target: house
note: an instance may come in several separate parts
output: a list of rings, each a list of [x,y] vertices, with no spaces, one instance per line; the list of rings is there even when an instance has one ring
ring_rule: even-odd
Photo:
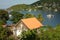
[[[31,30],[39,28],[43,26],[42,23],[41,23],[35,18],[28,18],[24,19],[21,19],[15,26],[14,28],[13,26],[13,34],[17,36],[21,34],[23,30],[24,31]]]

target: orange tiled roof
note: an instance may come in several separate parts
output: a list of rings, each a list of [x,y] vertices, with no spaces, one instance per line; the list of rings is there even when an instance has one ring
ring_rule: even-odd
[[[25,19],[20,20],[30,29],[35,29],[40,27],[43,26],[36,18],[29,18]]]

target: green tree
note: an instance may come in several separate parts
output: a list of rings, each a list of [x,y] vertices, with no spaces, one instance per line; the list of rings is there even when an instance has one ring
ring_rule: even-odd
[[[59,36],[60,37],[59,33],[60,34],[59,30],[57,30],[51,27],[52,26],[47,26],[47,30],[45,31],[39,31],[42,33],[38,34],[41,36],[39,36],[40,40],[60,40]]]
[[[24,16],[24,18],[31,18],[35,16],[32,14],[26,13]]]
[[[55,29],[55,35],[54,36],[56,40],[60,40],[60,34],[59,36],[60,32],[60,24],[58,24]]]
[[[28,31],[22,33],[22,36],[20,37],[21,38],[21,40],[60,40],[60,29],[59,29],[60,26],[58,25],[57,28],[55,29],[50,26],[45,26],[39,29],[39,31],[37,32],[37,30],[28,30]],[[40,32],[39,34],[38,32]],[[46,27],[46,28],[45,27]],[[45,29],[46,29],[46,30]],[[59,30],[58,29],[59,29]],[[45,30],[45,31],[44,31]]]
[[[19,12],[12,11],[11,13],[12,17],[12,21],[15,23],[16,23],[21,19],[23,18],[24,14],[22,14]]]
[[[60,31],[60,25],[59,23],[56,27],[56,30],[59,31]]]
[[[47,11],[46,10],[56,11],[54,12],[60,11],[60,0],[40,0],[36,2],[31,5],[36,5],[34,6],[38,8],[39,9]],[[42,7],[39,7],[40,6]]]
[[[59,11],[60,10],[59,6],[60,8],[60,0],[40,0],[41,4],[41,6],[42,4],[44,8],[47,7],[49,11],[49,9],[50,7],[52,11],[55,11],[55,9]]]
[[[0,25],[2,23],[3,24],[7,23],[5,22],[9,19],[8,15],[8,12],[5,10],[0,10]],[[4,22],[1,22],[2,21]]]
[[[10,36],[13,37],[10,35],[14,34],[12,32],[8,27],[4,28],[1,26],[0,27],[0,40],[6,40],[11,39]],[[13,38],[12,37],[12,39],[13,39]]]
[[[38,20],[42,22],[43,20],[43,18],[41,14],[38,14],[37,17]]]
[[[6,23],[2,20],[0,20],[0,25],[4,24]]]
[[[35,40],[36,38],[36,31],[34,30],[27,30],[29,31],[22,32],[21,39],[22,40]]]

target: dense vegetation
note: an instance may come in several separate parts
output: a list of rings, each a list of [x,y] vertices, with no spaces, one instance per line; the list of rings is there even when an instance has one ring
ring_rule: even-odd
[[[58,11],[60,10],[60,0],[40,0],[32,4],[31,5],[41,9],[46,10]],[[38,7],[39,6],[41,7]]]
[[[14,37],[11,35],[13,34],[11,30],[7,27],[5,28],[0,25],[0,40],[14,40]]]
[[[11,20],[15,23],[16,23],[23,18],[24,14],[20,13],[21,12],[12,11],[11,13],[12,17],[13,18],[9,20]]]
[[[13,34],[11,30],[10,31],[9,27],[3,28],[4,27],[0,26],[0,40],[16,40],[14,39],[19,40],[17,39],[22,40],[60,40],[60,25],[58,25],[54,28],[53,28],[50,26],[44,26],[38,29],[31,30],[25,31],[23,31],[21,35],[17,37],[13,36],[12,34]]]
[[[19,5],[15,5],[7,9],[8,10],[20,11],[23,10],[21,11],[26,10],[28,11],[30,9],[34,10],[35,8],[32,6],[24,4],[17,4]]]
[[[6,24],[8,20],[13,21],[14,24],[15,22],[15,24],[20,20],[24,18],[28,18],[35,17],[40,21],[42,22],[43,20],[43,18],[41,14],[39,14],[36,16],[32,14],[29,13],[23,14],[18,11],[11,11],[9,14],[8,11],[4,10],[3,10],[1,11],[0,12],[0,24],[2,25]],[[10,15],[10,16],[9,17],[9,15]]]
[[[55,27],[57,28],[52,28],[49,26],[45,26],[39,29],[37,30],[39,31],[35,30],[29,30],[25,32],[23,32],[20,38],[20,40],[60,40],[60,28],[59,30],[60,26],[59,24],[58,26]],[[45,29],[45,27],[46,27],[46,28]]]
[[[36,9],[41,10],[47,10],[56,11],[60,11],[60,0],[40,0],[36,2],[29,5],[23,4],[21,4],[15,5],[7,9],[8,10],[20,11],[21,10],[27,10],[31,9],[34,10],[34,9],[38,10]]]
[[[0,24],[5,24],[8,19],[9,19],[8,14],[9,13],[5,10],[0,10]]]
[[[12,11],[11,13],[12,17],[11,22],[12,20],[15,24],[16,23],[20,20],[24,18],[30,18],[35,17],[40,21],[42,22],[43,20],[43,18],[41,14],[39,14],[36,16],[32,14],[29,13],[23,14],[19,12]]]
[[[43,18],[41,14],[38,14],[37,16],[35,16],[36,15],[30,14],[30,13],[23,14],[19,12],[20,10],[28,10],[31,9],[34,10],[34,9],[52,10],[52,11],[57,11],[57,10],[60,11],[60,0],[39,0],[38,2],[35,3],[33,3],[33,5],[25,5],[25,4],[21,4],[21,5],[15,5],[15,6],[13,6],[7,9],[7,10],[14,10],[9,13],[12,15],[12,19],[9,20],[12,21],[16,24],[18,21],[21,20],[22,18],[31,18],[31,17],[36,17],[38,20],[42,22],[43,21]],[[55,28],[52,28],[51,26],[44,26],[44,27],[40,28],[37,30],[37,29],[34,29],[34,30],[29,30],[25,32],[26,31],[22,32],[21,36],[18,37],[19,38],[19,40],[60,40],[60,25],[57,25]],[[5,10],[0,10],[0,40],[15,40],[15,37],[12,35],[13,34],[12,31],[7,27],[5,28],[2,25],[6,24],[6,21],[9,19],[8,11]],[[36,6],[42,6],[41,8]],[[37,3],[38,3],[38,4]],[[36,4],[37,4],[37,5]]]

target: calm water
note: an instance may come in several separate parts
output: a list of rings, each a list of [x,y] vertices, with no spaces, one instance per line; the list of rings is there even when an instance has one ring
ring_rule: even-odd
[[[42,23],[45,25],[56,26],[58,24],[60,24],[60,13],[58,12],[46,11],[36,10],[38,11],[30,11],[32,12],[26,11],[19,11],[24,14],[26,13],[30,13],[35,15],[42,14],[42,15],[44,19],[44,21]]]

